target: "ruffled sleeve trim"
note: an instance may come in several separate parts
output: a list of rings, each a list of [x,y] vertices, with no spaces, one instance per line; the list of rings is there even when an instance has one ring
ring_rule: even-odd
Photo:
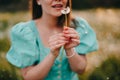
[[[76,48],[75,46],[76,51],[80,54],[85,54],[98,50],[98,44],[95,31],[93,30],[85,19],[78,17],[76,18],[76,22],[77,28],[76,29],[80,36],[80,43]]]
[[[31,23],[30,25],[30,22],[23,22],[16,24],[12,29],[10,35],[11,39],[11,43],[12,43],[10,48],[6,56],[7,60],[12,64],[20,68],[23,68],[34,64],[38,59],[38,52],[36,44],[36,37],[35,37],[33,32],[30,27]]]

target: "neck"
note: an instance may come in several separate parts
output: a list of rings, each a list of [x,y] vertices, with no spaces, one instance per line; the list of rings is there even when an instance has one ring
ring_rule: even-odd
[[[49,28],[53,28],[58,27],[57,23],[58,19],[59,18],[47,15],[43,15],[40,19],[42,25],[48,27]]]

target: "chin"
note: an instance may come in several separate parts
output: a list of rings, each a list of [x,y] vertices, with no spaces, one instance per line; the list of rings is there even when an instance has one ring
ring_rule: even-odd
[[[54,14],[54,16],[59,17],[63,14],[61,13],[57,13],[59,14]]]

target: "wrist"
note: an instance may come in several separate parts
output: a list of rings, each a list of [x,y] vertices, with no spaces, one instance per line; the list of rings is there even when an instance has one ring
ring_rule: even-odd
[[[55,61],[57,57],[51,53],[48,54],[49,57],[47,57],[51,60]]]
[[[58,55],[58,53],[50,52],[51,55],[56,58]]]
[[[70,49],[65,49],[66,53],[68,53],[73,52],[74,48],[68,48]]]
[[[74,48],[69,48],[71,49],[66,49],[66,55],[69,56],[73,54],[74,53],[76,53]]]

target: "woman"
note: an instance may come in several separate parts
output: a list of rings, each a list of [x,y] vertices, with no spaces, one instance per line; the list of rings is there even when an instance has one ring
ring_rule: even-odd
[[[87,64],[86,53],[92,52],[98,48],[97,43],[96,36],[93,30],[92,29],[84,19],[80,18],[75,18],[70,20],[71,25],[67,27],[64,27],[65,19],[65,17],[61,12],[62,9],[68,7],[66,6],[71,7],[71,1],[69,0],[32,0],[32,10],[33,20],[31,20],[27,22],[22,22],[14,26],[11,31],[11,38],[12,44],[10,49],[7,54],[7,58],[9,62],[18,67],[22,69],[21,70],[24,80],[78,80],[77,73],[80,74],[84,72]],[[68,18],[70,18],[70,14],[71,13],[67,14]]]

